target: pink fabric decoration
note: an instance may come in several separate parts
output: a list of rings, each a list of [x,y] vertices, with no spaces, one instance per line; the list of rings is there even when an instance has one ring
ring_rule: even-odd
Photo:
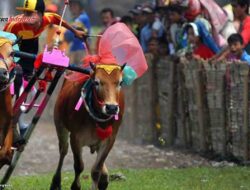
[[[217,33],[219,33],[223,28],[228,20],[228,17],[225,11],[213,0],[200,0],[201,4],[205,9],[207,12],[209,16],[209,21],[210,19],[211,24]]]
[[[10,87],[10,91],[11,95],[15,95],[14,85],[14,81],[13,83],[11,83]]]
[[[79,111],[80,108],[83,103],[83,100],[81,96],[78,101],[76,107],[75,105],[75,110],[78,111]]]
[[[115,24],[110,26],[104,33],[99,43],[98,56],[99,54],[100,59],[100,63],[116,63],[122,66],[125,62],[129,66],[133,68],[137,74],[138,77],[142,76],[147,69],[148,68],[146,60],[144,54],[140,45],[137,39],[134,35],[126,25],[122,23],[117,23]]]
[[[134,35],[126,25],[122,23],[116,23],[107,28],[100,39],[98,51],[98,55],[87,55],[83,60],[84,65],[83,66],[84,68],[89,67],[89,63],[92,62],[96,64],[116,64],[123,65],[125,62],[129,66],[133,68],[137,74],[137,77],[141,77],[146,71],[148,67],[143,51],[137,39]],[[73,73],[64,77],[71,81],[83,81],[87,80],[90,76],[81,73],[73,72]]]

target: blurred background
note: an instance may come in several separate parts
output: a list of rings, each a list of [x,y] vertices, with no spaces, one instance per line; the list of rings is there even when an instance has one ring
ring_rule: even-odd
[[[113,151],[113,156],[109,164],[118,167],[123,167],[123,164],[131,168],[138,167],[142,167],[162,168],[169,164],[174,167],[184,167],[194,165],[205,165],[208,163],[199,157],[197,160],[191,155],[187,160],[186,151],[181,156],[177,153],[172,151],[163,153],[150,144],[158,145],[157,147],[165,148],[169,145],[173,144],[182,147],[188,147],[186,141],[191,139],[185,139],[183,122],[178,111],[179,107],[175,108],[174,103],[185,107],[178,102],[173,101],[175,94],[172,92],[183,92],[175,86],[176,82],[174,76],[183,77],[177,72],[174,62],[167,58],[166,55],[159,57],[149,53],[145,54],[150,68],[143,78],[137,81],[130,87],[126,89],[126,112],[119,136],[122,140],[126,139],[128,143],[143,144],[149,145],[146,147],[136,147],[123,142],[118,141],[118,148]],[[45,172],[50,171],[53,166],[57,164],[54,158],[58,156],[56,143],[57,139],[53,124],[53,114],[55,101],[60,90],[63,79],[63,77],[52,96],[48,105],[42,116],[29,144],[26,152],[37,150],[35,155],[26,154],[22,160],[17,171],[18,174],[29,174],[32,172]],[[135,7],[135,4],[145,3],[146,0],[127,0],[123,1],[111,0],[82,0],[85,10],[89,16],[92,27],[91,34],[99,34],[106,26],[102,23],[100,11],[106,8],[111,8],[114,12],[114,17],[121,17],[125,15],[130,15],[129,11]],[[0,18],[7,18],[16,15],[21,13],[15,9],[17,0],[0,0]],[[188,135],[196,137],[192,143],[195,151],[202,150],[200,141],[204,141],[202,136],[197,135],[200,131],[190,127],[193,131],[189,131]],[[64,5],[64,0],[45,0],[47,6],[53,4],[57,5],[57,13],[61,15]],[[47,42],[46,35],[50,34],[45,31],[40,38],[40,51],[42,51]],[[68,8],[64,19],[70,23],[74,23],[74,17]],[[226,150],[218,142],[220,138],[224,140],[216,130],[213,134],[218,133],[218,139],[214,139],[213,143],[218,147],[218,153],[220,149]],[[235,143],[236,156],[242,156],[241,146]],[[137,163],[130,159],[130,153],[133,148],[132,154],[137,154],[141,160],[137,159]],[[230,2],[230,0],[216,0],[222,6]],[[66,161],[66,169],[72,169],[71,160]],[[92,50],[94,49],[96,38],[91,38]],[[7,22],[0,20],[0,31]],[[46,160],[51,163],[45,167],[41,164]],[[170,118],[179,119],[176,123],[169,122]],[[156,48],[162,48],[159,42],[159,47],[155,44]],[[126,162],[120,161],[124,156]],[[182,101],[186,101],[184,94]],[[185,112],[185,117],[190,117]],[[168,111],[169,107],[174,111]],[[161,88],[156,89],[158,84]],[[168,134],[173,135],[170,139]],[[30,117],[26,119],[30,122]],[[176,129],[171,131],[168,129]],[[67,54],[72,56],[72,53]]]
[[[96,25],[100,24],[100,19],[98,14],[103,8],[108,7],[112,8],[115,12],[115,15],[120,16],[127,14],[129,9],[131,9],[135,4],[145,2],[144,0],[128,0],[124,1],[110,0],[82,0],[86,5],[86,10],[90,16],[92,24]],[[2,17],[6,17],[17,14],[16,13],[16,11],[14,7],[15,7],[17,0],[0,0],[1,4],[0,9],[0,16]],[[45,0],[46,4],[54,3],[58,5],[61,12],[64,5],[64,0]],[[230,0],[217,0],[218,3],[222,5],[226,4],[230,2]],[[68,18],[67,16],[68,20],[70,18],[69,11],[67,12]],[[1,23],[1,26],[3,26],[3,23]]]

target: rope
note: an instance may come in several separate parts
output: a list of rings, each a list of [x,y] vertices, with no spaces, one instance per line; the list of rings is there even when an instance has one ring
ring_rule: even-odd
[[[93,119],[98,122],[103,123],[109,121],[114,118],[114,115],[112,115],[106,118],[107,119],[100,118],[96,115],[95,114],[93,109],[91,109],[91,99],[88,100],[88,96],[87,93],[91,93],[92,89],[92,82],[90,78],[84,85],[81,90],[81,95],[85,108],[89,114],[92,118]]]
[[[69,0],[65,0],[65,3],[63,11],[60,22],[58,31],[56,32],[57,34],[56,40],[54,46],[56,48],[58,48],[60,39],[61,32],[63,19],[65,15],[66,10],[69,3]]]

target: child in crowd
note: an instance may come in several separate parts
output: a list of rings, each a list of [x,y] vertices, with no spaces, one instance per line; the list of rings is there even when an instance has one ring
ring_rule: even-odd
[[[153,38],[153,37],[149,39],[148,44],[148,53],[152,53],[150,54],[157,56],[159,52],[159,40],[157,38]]]
[[[249,66],[250,64],[250,56],[244,49],[244,42],[242,36],[238,33],[234,33],[236,34],[232,34],[228,39],[228,43],[230,51],[230,54],[228,56],[228,60],[240,60],[248,63]]]
[[[184,35],[183,34],[183,30],[185,22],[186,22],[183,15],[184,15],[184,11],[182,7],[177,5],[171,5],[173,6],[169,6],[169,19],[171,23],[170,28],[171,42],[172,42],[174,46],[175,52],[187,46],[187,40],[186,40]]]
[[[157,38],[153,37],[151,38],[150,38],[147,45],[148,45],[148,52],[146,53],[150,53],[156,57],[169,55],[168,42],[165,40],[161,39],[161,40]]]
[[[196,24],[194,23],[190,23],[186,26],[185,31],[187,32],[189,45],[192,47],[193,51],[193,57],[198,59],[201,58],[206,60],[212,58],[215,54],[203,41],[202,37],[200,35],[199,30]]]
[[[152,7],[150,6],[146,6],[142,8],[142,13],[146,18],[148,22],[147,23],[142,29],[140,35],[140,42],[144,52],[148,52],[148,45],[147,47],[148,42],[151,37],[155,37],[159,39],[163,38],[165,34],[165,30],[163,25],[159,19],[155,17],[155,9]]]

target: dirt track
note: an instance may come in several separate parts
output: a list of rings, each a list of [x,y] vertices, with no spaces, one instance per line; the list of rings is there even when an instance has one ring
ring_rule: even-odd
[[[151,145],[144,146],[134,145],[122,140],[117,140],[115,145],[108,158],[106,163],[109,169],[114,168],[174,168],[194,166],[204,166],[210,165],[210,162],[205,159],[198,156],[188,153],[182,153],[178,151],[170,150],[161,150]],[[40,173],[45,173],[49,172],[54,171],[57,165],[58,157],[59,156],[58,149],[56,133],[53,125],[39,124],[35,130],[30,141],[27,146],[19,162],[14,174],[17,175],[30,175]],[[89,171],[93,162],[95,155],[91,155],[88,148],[84,148],[83,156],[85,163],[85,169]],[[70,149],[69,153],[66,158],[64,164],[64,171],[73,170],[72,154]]]

